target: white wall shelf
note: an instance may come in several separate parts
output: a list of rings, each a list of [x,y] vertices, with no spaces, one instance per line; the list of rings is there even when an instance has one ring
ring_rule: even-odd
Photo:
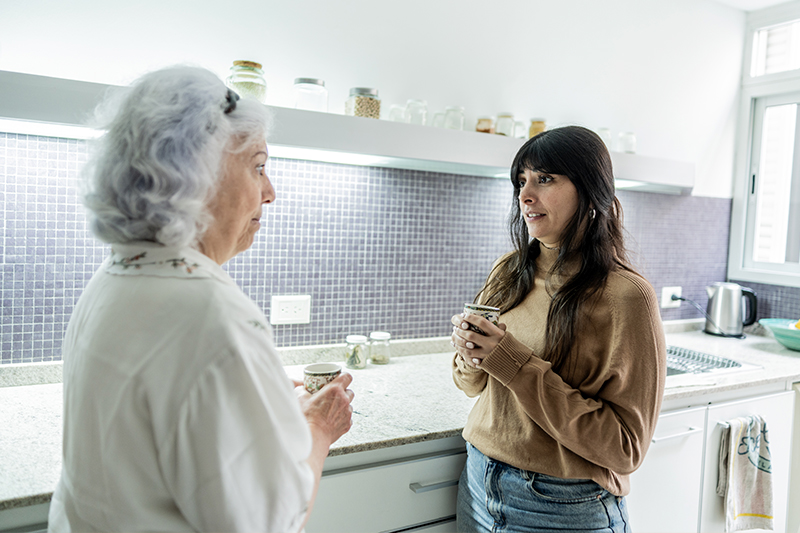
[[[467,131],[450,130],[364,118],[270,106],[274,116],[274,122],[269,141],[272,156],[307,160],[448,173],[473,176],[507,178],[511,162],[524,140]],[[105,93],[114,86],[4,71],[0,71],[0,118],[9,119],[0,123],[4,130],[19,129],[11,132],[47,135],[45,125],[81,126]],[[633,154],[611,152],[618,189],[675,194],[688,194],[694,185],[694,164]],[[14,126],[11,121],[24,121],[23,125]]]

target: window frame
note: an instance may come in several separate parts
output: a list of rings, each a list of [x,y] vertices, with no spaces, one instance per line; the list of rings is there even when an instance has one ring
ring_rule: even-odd
[[[728,279],[794,287],[800,287],[800,273],[788,271],[782,264],[754,263],[745,257],[747,249],[745,240],[752,230],[748,226],[748,206],[752,203],[750,193],[751,177],[754,172],[752,157],[757,100],[800,92],[800,69],[775,73],[754,77],[750,77],[753,43],[756,31],[765,27],[800,19],[800,2],[793,2],[747,14],[746,39],[744,50],[741,93],[738,113],[739,119],[735,144],[736,148],[734,166],[733,193],[728,262]]]

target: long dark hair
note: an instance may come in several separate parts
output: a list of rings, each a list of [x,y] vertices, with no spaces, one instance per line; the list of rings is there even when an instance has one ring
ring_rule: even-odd
[[[519,177],[526,170],[567,176],[577,189],[579,199],[578,208],[561,237],[559,254],[547,277],[547,290],[553,294],[548,313],[544,354],[538,355],[552,363],[555,371],[562,371],[574,343],[575,333],[578,329],[579,309],[590,297],[602,289],[609,273],[616,268],[630,270],[624,246],[621,205],[616,197],[610,155],[601,138],[585,127],[569,126],[543,132],[528,140],[518,152],[512,164],[510,177],[514,188],[514,198],[509,218],[509,229],[515,250],[496,265],[475,300],[498,307],[505,312],[519,305],[533,288],[537,258],[540,252],[539,241],[530,238],[518,201],[521,189]],[[554,274],[564,281],[559,287],[551,286]],[[567,264],[578,263],[577,272],[567,271]]]

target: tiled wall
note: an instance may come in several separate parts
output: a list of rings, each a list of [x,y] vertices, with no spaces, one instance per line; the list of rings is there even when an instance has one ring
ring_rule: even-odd
[[[447,336],[450,316],[477,292],[493,260],[509,248],[504,222],[511,200],[510,183],[506,180],[273,159],[268,169],[279,198],[266,211],[265,223],[251,249],[229,262],[225,267],[249,295],[269,314],[269,301],[272,294],[310,294],[312,298],[312,324],[274,326],[279,347],[343,342],[344,335],[388,329],[396,339]],[[60,360],[60,345],[70,314],[81,291],[108,251],[88,234],[77,191],[77,173],[88,152],[85,141],[0,133],[0,301],[0,363]],[[705,305],[705,285],[725,278],[730,200],[620,191],[633,261],[659,291],[663,285],[681,285],[685,296]],[[679,309],[663,311],[664,319],[698,317],[699,313],[686,303]],[[788,291],[797,302],[797,290],[765,285],[757,289],[761,299]]]

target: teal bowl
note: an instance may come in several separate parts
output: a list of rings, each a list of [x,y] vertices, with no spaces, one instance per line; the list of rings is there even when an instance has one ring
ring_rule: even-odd
[[[760,319],[758,323],[767,328],[773,335],[776,340],[784,346],[790,349],[800,351],[800,329],[795,328],[795,325],[798,321],[794,319],[782,319],[772,318],[770,319]]]

